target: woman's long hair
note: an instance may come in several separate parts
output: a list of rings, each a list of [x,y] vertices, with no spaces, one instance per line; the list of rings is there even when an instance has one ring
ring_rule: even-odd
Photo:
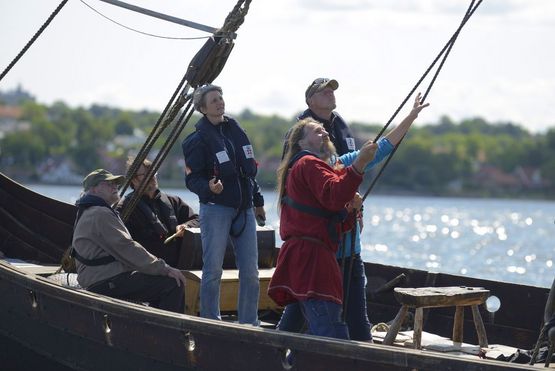
[[[277,209],[279,214],[281,210],[281,200],[285,193],[285,184],[290,162],[293,157],[302,150],[302,149],[299,143],[305,136],[305,127],[310,124],[315,123],[319,124],[319,122],[311,118],[306,118],[299,121],[290,129],[286,144],[287,148],[283,158],[277,170],[277,186],[278,198]]]

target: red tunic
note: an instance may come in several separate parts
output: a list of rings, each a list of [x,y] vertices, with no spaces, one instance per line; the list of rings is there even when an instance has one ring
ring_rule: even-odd
[[[302,212],[287,205],[282,205],[280,220],[280,236],[284,242],[279,253],[276,268],[268,288],[268,295],[279,305],[283,306],[293,302],[306,300],[310,298],[331,301],[341,305],[343,294],[341,273],[336,258],[338,244],[332,241],[328,232],[328,220]],[[337,171],[331,168],[327,163],[312,155],[306,155],[297,161],[289,171],[286,183],[287,196],[304,205],[335,212],[341,211],[354,196],[363,177],[350,167]],[[301,236],[322,241],[322,244],[316,241],[296,238]]]

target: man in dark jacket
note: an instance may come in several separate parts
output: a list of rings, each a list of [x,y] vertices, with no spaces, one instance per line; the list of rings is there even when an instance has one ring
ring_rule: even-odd
[[[312,118],[322,123],[336,149],[337,155],[340,156],[346,153],[356,150],[355,140],[348,126],[344,120],[335,110],[336,106],[335,91],[339,86],[337,80],[325,78],[316,78],[308,87],[305,92],[305,101],[308,107],[304,112],[300,114],[297,120],[301,120],[305,118]],[[288,131],[285,139],[282,157],[287,150],[286,144],[289,133]]]
[[[177,267],[182,246],[182,237],[186,228],[196,228],[200,227],[197,213],[178,196],[166,194],[159,189],[156,174],[149,181],[141,198],[125,223],[133,238],[140,243],[152,254],[162,259],[172,267]],[[131,187],[134,191],[139,188],[142,181],[152,166],[152,162],[145,159],[131,180]],[[128,204],[132,197],[132,193],[125,196],[118,205],[117,210],[121,211]],[[176,233],[176,237],[164,244],[165,240]],[[134,159],[130,158],[127,163],[128,167],[132,165]]]

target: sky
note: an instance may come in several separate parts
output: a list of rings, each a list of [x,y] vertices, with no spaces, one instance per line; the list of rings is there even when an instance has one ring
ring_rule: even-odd
[[[385,124],[457,28],[470,1],[442,0],[253,0],[244,24],[239,28],[235,47],[222,73],[214,82],[223,87],[227,113],[238,113],[247,108],[256,113],[275,114],[288,118],[305,109],[304,90],[317,77],[337,78],[340,86],[336,92],[337,110],[349,122]],[[182,38],[209,36],[206,33],[141,15],[95,0],[70,0],[31,48],[0,83],[0,90],[5,91],[20,85],[34,95],[39,102],[47,104],[60,100],[74,107],[98,103],[126,109],[144,109],[162,111],[185,72],[189,61],[206,40],[181,40],[150,37],[126,29],[111,22],[89,8],[87,4],[106,16],[128,27],[166,37]],[[484,0],[461,33],[428,98],[431,106],[420,114],[416,125],[436,122],[444,114],[456,121],[480,116],[490,122],[514,122],[533,132],[541,133],[555,126],[555,0]],[[7,66],[58,5],[59,0],[0,0],[0,71]],[[126,0],[135,5],[214,27],[220,27],[237,0]],[[408,113],[408,105],[400,115]]]

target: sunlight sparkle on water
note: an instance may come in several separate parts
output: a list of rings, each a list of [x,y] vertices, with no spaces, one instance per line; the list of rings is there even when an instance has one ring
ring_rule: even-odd
[[[499,240],[503,241],[507,240],[507,236],[505,228],[503,226],[496,228],[496,232],[498,236],[498,238]]]
[[[473,232],[478,235],[481,236],[488,234],[493,232],[493,228],[488,226],[480,227],[479,225],[475,225],[474,227],[473,225]]]
[[[546,266],[550,268],[553,266],[553,261],[551,260],[547,260],[546,262]]]
[[[452,232],[451,233],[451,238],[456,239],[460,237],[460,233],[458,231],[454,231]]]
[[[536,259],[536,255],[534,254],[529,255],[525,256],[525,261],[529,263],[535,260]]]
[[[508,266],[507,269],[507,271],[511,273],[524,274],[526,273],[526,269],[523,267],[512,266]]]
[[[510,249],[509,250],[508,249],[506,253],[507,255],[508,256],[513,256],[514,254],[514,250]]]
[[[383,244],[364,244],[362,247],[362,249],[370,252],[378,252],[383,253],[388,251],[388,249],[387,245]]]
[[[533,219],[529,217],[525,219],[525,224],[530,225],[534,224],[533,223]]]

